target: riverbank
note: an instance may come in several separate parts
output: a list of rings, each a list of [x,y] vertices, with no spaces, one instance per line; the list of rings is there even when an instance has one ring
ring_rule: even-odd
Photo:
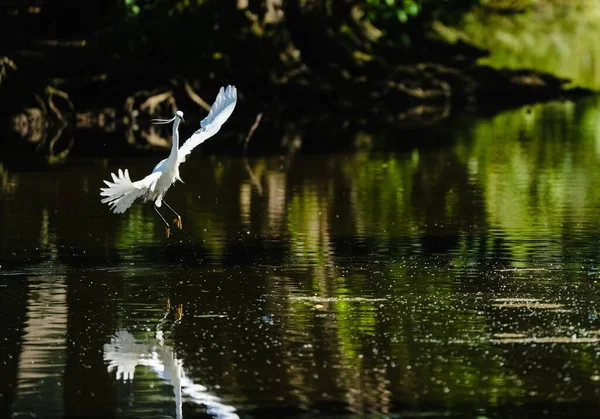
[[[373,35],[374,29],[363,21],[348,18],[344,24],[363,25],[352,29],[356,39],[352,44],[344,35],[344,25],[332,36],[332,21],[322,22],[314,11],[304,10],[297,2],[260,16],[248,10],[220,14],[220,23],[214,25],[211,41],[198,36],[198,45],[176,41],[191,38],[189,18],[206,19],[206,9],[189,9],[177,19],[168,19],[163,34],[147,30],[147,37],[142,42],[138,33],[143,25],[156,26],[153,8],[144,16],[127,20],[111,32],[101,31],[88,39],[46,39],[41,35],[18,43],[1,63],[0,100],[3,104],[2,131],[13,131],[9,145],[5,138],[2,147],[25,144],[25,150],[50,150],[49,145],[67,131],[79,128],[112,132],[127,131],[123,143],[108,147],[116,151],[133,146],[147,149],[168,147],[169,140],[151,130],[140,136],[151,117],[170,115],[180,108],[194,121],[202,118],[221,84],[235,84],[239,91],[239,103],[235,120],[223,130],[233,129],[245,133],[225,147],[238,152],[247,146],[246,134],[255,122],[274,125],[297,116],[299,125],[310,126],[310,120],[334,119],[341,122],[332,125],[360,127],[377,125],[411,129],[431,126],[459,112],[493,112],[515,106],[556,99],[566,99],[592,94],[591,90],[570,86],[569,80],[538,71],[498,69],[477,62],[489,52],[458,39],[450,40],[435,22],[422,32],[413,33],[410,46],[384,42]],[[255,148],[272,151],[273,144],[256,135],[252,142]],[[219,24],[229,23],[234,30],[224,31]],[[123,39],[128,39],[131,45],[123,45]]]

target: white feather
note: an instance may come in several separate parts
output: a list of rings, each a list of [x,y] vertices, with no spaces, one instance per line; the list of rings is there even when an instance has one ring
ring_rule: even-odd
[[[237,89],[233,86],[229,85],[225,90],[222,86],[208,114],[200,123],[201,128],[196,131],[179,149],[179,163],[186,162],[186,156],[196,147],[217,133],[233,112],[237,102]]]
[[[101,188],[101,196],[106,197],[101,200],[102,203],[108,203],[114,213],[124,213],[133,203],[137,198],[144,197],[146,201],[149,195],[155,190],[156,182],[162,173],[156,172],[149,175],[140,181],[132,182],[129,176],[128,170],[123,171],[119,168],[117,177],[112,172],[111,175],[114,182],[104,181],[108,188]]]

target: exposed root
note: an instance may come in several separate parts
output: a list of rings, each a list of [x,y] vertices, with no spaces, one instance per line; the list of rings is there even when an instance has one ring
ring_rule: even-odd
[[[248,144],[251,138],[258,127],[261,121],[263,114],[261,111],[256,117],[256,118],[253,124],[250,128],[246,137],[245,136],[244,145],[244,151],[246,151],[248,146]]]
[[[211,106],[198,95],[196,94],[190,84],[186,81],[184,83],[184,87],[186,92],[190,99],[196,103],[207,111],[210,111]]]
[[[157,107],[161,104],[166,101],[170,104],[172,108],[176,108],[176,103],[172,91],[169,91],[162,93],[148,97],[140,106],[140,111],[148,110],[149,115],[154,115]]]

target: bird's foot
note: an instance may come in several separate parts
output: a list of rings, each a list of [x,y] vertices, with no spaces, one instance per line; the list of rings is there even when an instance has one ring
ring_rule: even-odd
[[[169,226],[165,226],[165,234],[166,238],[169,238],[170,236],[170,228]]]
[[[181,218],[182,217],[178,216],[173,220],[173,223],[180,229],[182,229],[182,223]]]

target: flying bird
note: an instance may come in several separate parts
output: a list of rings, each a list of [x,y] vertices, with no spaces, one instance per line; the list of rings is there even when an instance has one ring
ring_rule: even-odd
[[[235,87],[230,85],[225,88],[221,87],[215,101],[211,107],[208,115],[201,121],[199,129],[180,147],[178,128],[181,121],[185,122],[183,112],[178,110],[173,118],[168,120],[151,120],[156,124],[166,124],[173,122],[172,144],[171,151],[168,157],[157,164],[151,173],[141,180],[132,182],[127,169],[123,170],[119,169],[117,174],[111,173],[112,181],[103,181],[108,186],[101,189],[102,203],[107,203],[114,213],[124,213],[139,197],[145,202],[152,201],[152,206],[165,225],[165,233],[168,238],[170,234],[170,225],[158,210],[163,203],[177,217],[172,221],[178,228],[182,230],[182,223],[180,215],[164,200],[164,196],[172,184],[178,181],[182,182],[179,173],[179,165],[184,162],[193,149],[217,133],[233,112],[237,101],[237,91]]]

